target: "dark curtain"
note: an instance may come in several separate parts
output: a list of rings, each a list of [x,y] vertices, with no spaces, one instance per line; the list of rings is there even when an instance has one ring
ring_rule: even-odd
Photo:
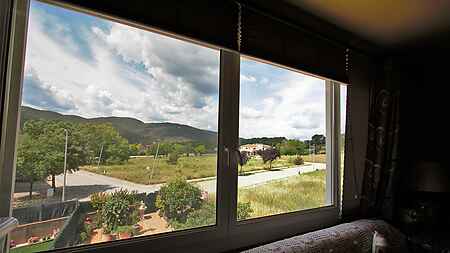
[[[368,139],[364,174],[361,201],[361,213],[362,217],[380,217],[388,220],[392,220],[395,201],[394,197],[397,189],[399,178],[399,143],[400,93],[395,76],[392,61],[384,66],[386,66],[383,74],[384,78],[375,84],[371,91],[370,98],[371,102],[370,105],[368,135]]]

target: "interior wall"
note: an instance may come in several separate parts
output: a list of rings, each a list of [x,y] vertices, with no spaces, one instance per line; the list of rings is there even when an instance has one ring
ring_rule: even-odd
[[[448,199],[448,195],[419,195],[408,188],[410,181],[411,170],[421,161],[436,162],[448,170],[450,166],[450,156],[448,146],[450,138],[450,122],[448,118],[450,107],[450,102],[448,90],[450,69],[448,62],[450,55],[450,50],[433,50],[429,48],[421,50],[412,50],[408,55],[402,56],[402,70],[405,81],[401,83],[400,122],[400,163],[401,183],[397,192],[398,196],[396,224],[402,224],[401,208],[414,207],[422,196],[429,199],[438,196],[438,199]],[[442,217],[435,217],[442,222]],[[446,179],[450,185],[450,177]]]
[[[448,88],[450,70],[448,62],[450,54],[442,54],[442,52],[434,52],[421,57],[413,57],[409,56],[405,57],[404,66],[403,70],[408,80],[401,85],[402,96],[401,103],[401,152],[402,168],[406,174],[409,168],[415,164],[418,160],[425,160],[434,161],[447,164],[449,160],[449,152],[447,146],[450,135],[448,130],[450,126],[450,122],[447,117],[449,115],[450,103]]]

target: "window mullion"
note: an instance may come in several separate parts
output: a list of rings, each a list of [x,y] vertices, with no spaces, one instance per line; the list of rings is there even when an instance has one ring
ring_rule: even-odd
[[[236,221],[237,189],[237,162],[235,156],[238,149],[239,105],[239,85],[240,57],[238,53],[222,50],[221,53],[220,79],[220,90],[219,147],[219,158],[220,164],[218,172],[218,194],[217,199],[218,203],[217,208],[218,217],[217,219],[219,228],[222,232],[224,226],[228,232],[230,226]]]
[[[339,145],[340,123],[340,104],[339,84],[327,79],[326,84],[326,146],[327,162],[326,185],[326,204],[337,204],[339,189],[338,190],[339,185],[338,181],[339,177]]]

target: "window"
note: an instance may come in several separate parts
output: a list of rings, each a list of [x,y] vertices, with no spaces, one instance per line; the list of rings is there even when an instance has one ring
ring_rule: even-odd
[[[13,215],[21,224],[10,235],[13,252],[42,250],[150,235],[216,224],[216,192],[218,108],[219,90],[219,51],[58,7],[32,0],[30,10],[17,153],[15,190],[13,196]]]
[[[240,121],[239,130],[240,144],[239,148],[240,158],[238,185],[238,219],[244,219],[261,217],[321,207],[332,204],[327,191],[327,173],[331,173],[331,161],[327,157],[327,142],[331,145],[326,137],[331,135],[326,132],[327,104],[327,87],[333,84],[324,80],[246,58],[241,57],[240,91]]]
[[[57,2],[50,4],[35,0],[15,1],[15,22],[6,89],[8,97],[2,121],[2,143],[0,150],[1,196],[7,208],[0,207],[0,216],[15,216],[21,224],[8,236],[10,252],[34,252],[77,248],[84,251],[107,250],[112,244],[118,251],[145,250],[150,248],[156,252],[169,252],[183,248],[192,253],[208,243],[208,250],[220,252],[246,247],[287,235],[337,223],[339,210],[339,169],[343,156],[343,133],[344,128],[346,87],[335,82],[306,74],[174,35],[136,25],[126,21],[95,16],[90,12]]]

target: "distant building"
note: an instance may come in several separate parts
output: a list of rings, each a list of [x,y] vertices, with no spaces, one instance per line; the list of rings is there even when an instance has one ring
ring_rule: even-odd
[[[239,151],[242,152],[248,152],[250,156],[251,155],[255,155],[258,150],[264,150],[271,149],[272,147],[268,145],[257,143],[255,144],[248,144],[242,145],[239,147]]]

